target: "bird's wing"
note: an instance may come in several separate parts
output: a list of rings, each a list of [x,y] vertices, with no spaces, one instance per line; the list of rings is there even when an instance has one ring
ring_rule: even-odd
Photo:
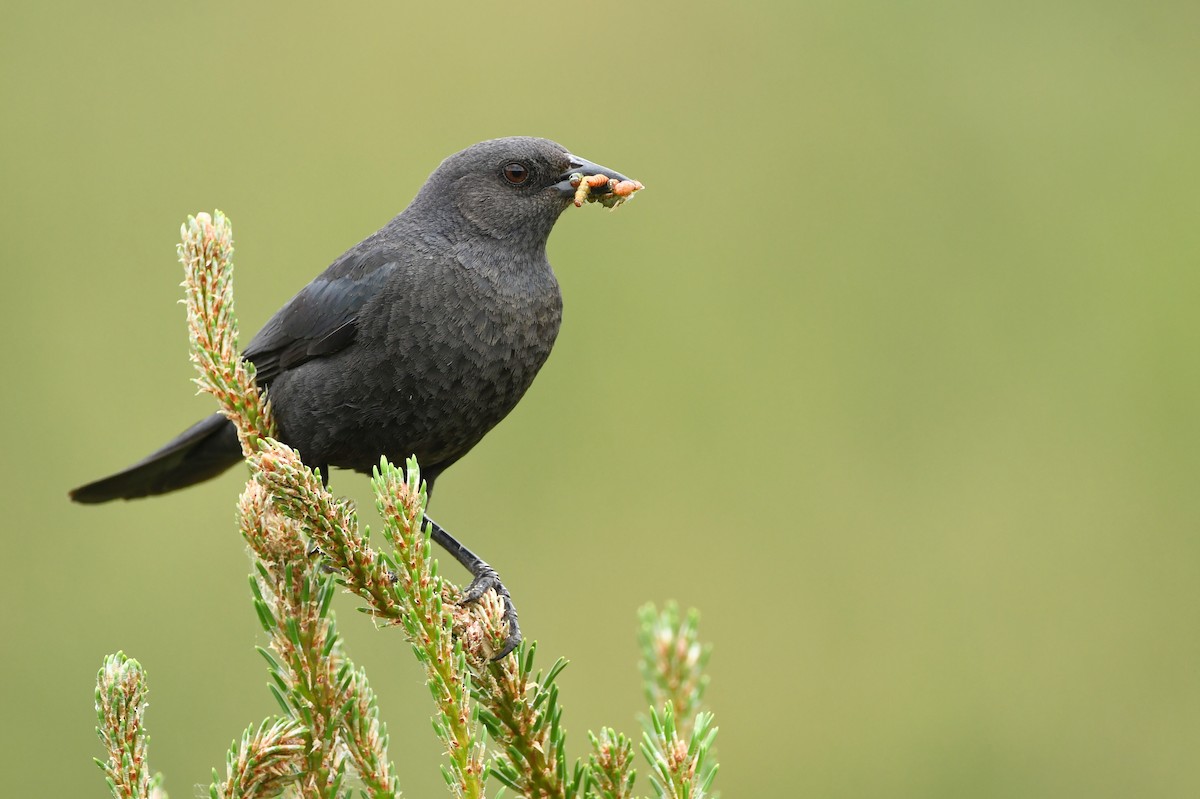
[[[246,347],[244,357],[255,365],[258,383],[265,386],[281,373],[313,359],[333,354],[352,344],[357,332],[359,313],[368,300],[379,292],[398,267],[394,254],[382,249],[349,251],[296,295],[272,317]]]

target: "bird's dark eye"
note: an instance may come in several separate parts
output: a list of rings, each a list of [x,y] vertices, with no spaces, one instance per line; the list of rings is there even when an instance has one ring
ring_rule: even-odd
[[[517,162],[513,162],[506,165],[503,169],[504,178],[512,185],[520,185],[526,182],[529,177],[529,170],[522,164]]]

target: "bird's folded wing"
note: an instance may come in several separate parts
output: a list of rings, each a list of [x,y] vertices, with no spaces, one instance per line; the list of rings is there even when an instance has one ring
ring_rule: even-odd
[[[399,268],[393,253],[377,249],[349,252],[297,294],[272,317],[246,347],[244,357],[255,365],[258,384],[266,386],[281,373],[313,359],[333,354],[352,344],[356,336],[359,314],[365,304],[382,289]]]

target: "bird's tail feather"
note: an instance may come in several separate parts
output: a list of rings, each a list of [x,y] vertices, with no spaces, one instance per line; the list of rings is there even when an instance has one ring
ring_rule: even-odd
[[[243,459],[235,426],[221,414],[215,414],[192,426],[158,450],[123,471],[72,490],[69,495],[73,501],[90,504],[105,502],[116,499],[129,499],[167,493],[214,477]]]

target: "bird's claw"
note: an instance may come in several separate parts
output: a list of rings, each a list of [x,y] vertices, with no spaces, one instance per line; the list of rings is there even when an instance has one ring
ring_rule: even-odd
[[[501,581],[497,572],[485,564],[476,574],[473,580],[467,587],[459,601],[460,606],[476,602],[489,590],[494,590],[504,605],[503,619],[507,626],[508,633],[498,653],[493,656],[492,660],[499,661],[511,653],[521,643],[522,639],[517,613],[509,592]]]

